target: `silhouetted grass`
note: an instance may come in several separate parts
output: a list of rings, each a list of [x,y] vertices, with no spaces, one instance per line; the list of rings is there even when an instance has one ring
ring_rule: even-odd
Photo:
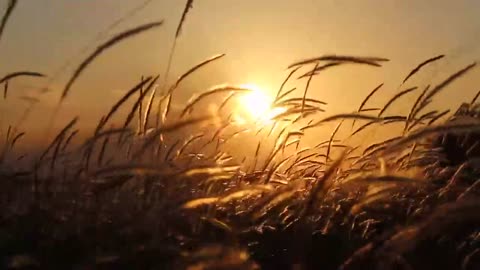
[[[155,91],[157,77],[147,76],[117,100],[86,138],[79,138],[76,118],[67,123],[40,152],[20,153],[17,146],[30,147],[22,138],[31,132],[10,125],[0,141],[0,179],[2,186],[0,209],[0,259],[2,268],[19,269],[299,269],[479,269],[480,241],[480,191],[478,178],[480,174],[480,113],[477,95],[463,104],[453,115],[448,108],[423,112],[435,96],[473,68],[473,64],[455,73],[433,88],[426,87],[407,111],[390,116],[387,109],[401,97],[416,90],[415,86],[399,92],[378,108],[364,108],[384,84],[377,85],[353,111],[327,116],[327,102],[308,97],[308,87],[319,71],[347,63],[378,67],[388,60],[384,58],[328,55],[296,62],[281,85],[271,106],[282,111],[267,121],[235,122],[236,109],[230,102],[253,90],[229,85],[217,86],[195,95],[180,109],[171,109],[172,93],[179,90],[183,80],[200,68],[224,56],[223,54],[209,58],[188,70],[167,91]],[[123,32],[102,45],[79,66],[64,90],[63,99],[75,81],[100,53],[117,43],[161,24],[151,23]],[[363,141],[355,145],[351,139],[367,128],[383,133],[385,126],[399,123],[405,126],[404,130],[383,141]],[[316,65],[297,79],[308,78],[307,88],[297,97],[294,89],[283,91],[295,73],[306,65]],[[302,146],[307,133],[315,135],[331,134],[327,140],[321,138],[311,146]],[[408,73],[404,83],[426,65],[445,57],[441,55],[427,60]],[[364,124],[345,136],[340,132],[348,121]],[[176,34],[177,39],[193,1],[188,1]],[[214,104],[218,110],[212,114],[205,113],[206,104]],[[115,122],[113,116],[126,112],[125,118]],[[136,101],[130,106],[125,102],[137,93]],[[325,123],[336,122],[335,128],[330,131]],[[245,157],[229,143],[239,145]],[[134,115],[139,112],[140,119],[135,127]],[[2,83],[17,76],[9,74]],[[153,111],[155,99],[159,108]]]

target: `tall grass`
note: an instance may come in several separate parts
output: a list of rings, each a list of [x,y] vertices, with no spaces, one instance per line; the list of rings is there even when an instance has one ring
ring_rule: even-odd
[[[417,90],[416,85],[399,92],[378,108],[367,108],[366,104],[377,96],[384,84],[379,84],[359,103],[357,111],[325,116],[327,102],[308,97],[308,90],[316,75],[328,68],[349,64],[360,64],[352,67],[380,67],[389,59],[343,55],[326,55],[295,62],[281,85],[271,106],[285,110],[260,126],[254,121],[241,126],[232,116],[239,111],[232,103],[251,89],[230,85],[220,85],[194,95],[181,109],[172,109],[173,91],[181,91],[181,81],[224,55],[213,56],[187,70],[165,91],[156,91],[158,76],[145,76],[112,105],[86,139],[79,138],[78,117],[67,123],[42,151],[23,154],[32,156],[26,167],[19,165],[24,156],[17,149],[19,145],[29,148],[22,139],[30,130],[20,131],[10,125],[1,140],[0,179],[2,183],[0,245],[6,252],[0,255],[4,267],[71,268],[75,266],[100,268],[227,269],[419,269],[431,267],[474,269],[478,266],[479,224],[479,152],[480,125],[477,95],[470,99],[454,115],[447,109],[423,112],[438,94],[474,68],[472,64],[454,73],[436,86],[425,88],[408,111],[389,116],[388,109],[402,97]],[[100,54],[119,42],[161,25],[157,22],[124,31],[101,45],[80,64],[63,90],[62,100],[67,96],[75,82]],[[381,133],[385,126],[399,123],[404,126],[402,132],[382,141],[354,143],[352,139],[368,127]],[[313,65],[313,69],[296,78],[308,80],[301,96],[295,96],[295,89],[284,91],[299,70]],[[319,135],[332,122],[337,123],[327,140],[319,139],[311,146],[302,148],[308,134]],[[409,72],[401,85],[430,64],[443,59],[442,55],[425,61]],[[44,76],[34,72],[18,72],[5,75],[0,83],[25,76]],[[179,36],[193,1],[187,2],[174,39]],[[361,126],[346,136],[341,133],[348,122],[362,122]],[[213,103],[220,109],[212,115],[204,113],[206,104]],[[124,111],[127,115],[118,123],[112,119]],[[140,118],[137,129],[133,120],[136,114]],[[449,255],[432,257],[432,252]],[[127,100],[137,98],[129,107]]]

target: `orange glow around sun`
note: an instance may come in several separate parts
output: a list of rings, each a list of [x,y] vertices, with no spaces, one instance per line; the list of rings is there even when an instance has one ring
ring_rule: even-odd
[[[271,123],[273,118],[278,115],[284,112],[287,109],[278,107],[272,108],[273,98],[265,91],[256,85],[254,84],[245,84],[240,87],[246,88],[251,90],[251,91],[241,95],[238,101],[238,113],[235,117],[235,119],[238,123],[243,124],[248,121],[253,121],[262,124],[267,124]]]

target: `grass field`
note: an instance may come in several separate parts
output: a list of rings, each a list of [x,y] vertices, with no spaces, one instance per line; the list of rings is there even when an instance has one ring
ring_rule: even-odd
[[[449,58],[443,55],[421,60],[398,85],[398,91],[381,107],[370,106],[386,86],[380,82],[353,111],[333,115],[328,113],[328,102],[308,97],[310,81],[326,70],[346,65],[350,68],[378,68],[390,60],[381,57],[340,55],[324,55],[292,63],[275,97],[270,100],[252,85],[219,85],[195,95],[185,104],[174,105],[173,94],[192,76],[225,56],[219,53],[187,70],[172,85],[162,86],[158,74],[147,75],[134,85],[125,87],[123,97],[111,101],[111,107],[86,138],[79,137],[78,118],[74,118],[54,134],[47,145],[37,146],[26,152],[17,149],[30,149],[21,139],[30,132],[24,127],[9,125],[1,127],[0,148],[1,213],[0,218],[0,268],[16,269],[404,269],[480,269],[480,109],[477,95],[466,99],[460,108],[432,109],[431,103],[440,92],[455,88],[454,82],[475,68],[475,63],[453,72],[436,85],[412,85],[412,79],[435,62]],[[59,111],[83,72],[105,51],[127,39],[161,26],[163,22],[153,22],[119,33],[96,48],[75,70],[64,88],[57,106]],[[15,71],[0,78],[4,93],[0,105],[10,102],[9,81],[48,76],[34,71]],[[384,132],[390,129],[388,139],[370,142],[354,139],[366,133]],[[326,133],[330,138],[307,146],[302,143],[306,134]],[[0,36],[14,12],[16,1],[11,1],[2,21]],[[177,39],[193,2],[188,0],[176,33]],[[399,104],[409,109],[393,115],[391,108]],[[413,104],[405,104],[405,96],[415,96]]]

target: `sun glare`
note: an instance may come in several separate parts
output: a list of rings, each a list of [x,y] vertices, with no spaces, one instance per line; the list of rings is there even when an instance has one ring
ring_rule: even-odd
[[[241,124],[247,121],[243,118],[246,117],[250,120],[256,121],[265,124],[270,123],[274,117],[286,110],[283,108],[272,108],[273,98],[270,96],[263,90],[255,84],[245,84],[240,87],[246,88],[252,90],[247,93],[242,95],[239,99],[239,104],[241,115],[236,117]]]

